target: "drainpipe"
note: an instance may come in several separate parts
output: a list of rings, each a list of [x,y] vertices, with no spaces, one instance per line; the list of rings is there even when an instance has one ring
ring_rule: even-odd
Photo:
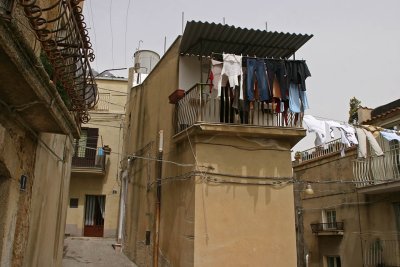
[[[118,224],[118,237],[117,241],[120,245],[122,242],[123,222],[124,221],[125,213],[125,200],[127,185],[127,179],[128,173],[126,169],[122,174],[121,188],[120,195],[120,208]],[[128,159],[128,169],[130,164],[131,159]]]
[[[158,267],[159,249],[159,239],[160,223],[161,201],[161,182],[162,170],[163,148],[163,130],[159,130],[159,142],[157,168],[157,181],[156,202],[155,223],[155,231],[153,249],[153,267]]]

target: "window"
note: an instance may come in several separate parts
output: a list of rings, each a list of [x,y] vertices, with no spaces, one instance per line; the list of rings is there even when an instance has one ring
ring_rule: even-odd
[[[324,257],[326,258],[326,265],[324,266],[331,267],[341,267],[341,261],[339,256],[328,256]]]
[[[336,220],[336,210],[324,210],[323,213],[323,217],[324,229],[334,229],[337,227]]]
[[[79,198],[70,198],[70,208],[78,208]]]
[[[80,139],[76,140],[75,139],[76,149],[76,157],[85,157],[86,152],[86,148],[88,136],[88,130],[86,129],[82,129]]]

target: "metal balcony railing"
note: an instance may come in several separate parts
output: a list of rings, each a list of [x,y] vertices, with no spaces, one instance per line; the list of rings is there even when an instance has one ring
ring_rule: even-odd
[[[325,145],[314,147],[310,149],[300,152],[302,161],[307,161],[327,155],[333,154],[339,152],[346,147],[343,143],[342,145],[341,139],[339,138],[326,143]]]
[[[103,171],[105,171],[105,162],[106,158],[104,150],[102,147],[100,147],[96,149],[94,148],[83,148],[83,150],[77,150],[72,159],[72,168],[80,168],[95,169]]]
[[[384,155],[380,156],[370,156],[365,159],[358,159],[353,161],[353,172],[354,176],[357,181],[357,187],[361,187],[393,181],[400,180],[400,148],[393,148],[388,151],[384,152]]]
[[[336,232],[343,231],[344,229],[344,223],[342,222],[332,222],[328,223],[318,223],[310,224],[312,232],[312,233],[317,234],[323,232]]]
[[[383,267],[396,266],[400,266],[400,245],[398,237],[390,240],[383,240],[379,239],[371,240],[363,240],[364,254],[364,267],[374,267],[378,266]]]
[[[289,112],[276,113],[276,104],[272,103],[253,102],[249,104],[242,100],[237,101],[235,104],[231,96],[225,97],[218,96],[214,89],[210,94],[210,84],[197,84],[185,92],[185,96],[176,103],[176,134],[196,123],[201,122],[233,124],[241,124],[261,126],[290,127],[302,127],[302,115]],[[236,106],[240,108],[235,109]]]

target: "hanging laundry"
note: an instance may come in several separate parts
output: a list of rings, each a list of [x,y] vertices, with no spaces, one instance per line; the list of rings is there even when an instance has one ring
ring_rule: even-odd
[[[299,113],[309,108],[307,97],[305,91],[300,90],[300,85],[292,83],[290,83],[289,90],[289,107],[292,112]]]
[[[382,136],[383,137],[387,140],[389,141],[396,140],[400,142],[400,135],[399,135],[394,132],[382,131],[380,132]]]
[[[296,84],[300,84],[301,86],[301,90],[306,91],[306,85],[305,81],[309,76],[310,78],[311,74],[309,70],[305,61],[301,60],[294,60],[292,61],[286,61],[285,63],[288,76],[288,82],[292,82]]]
[[[319,146],[325,143],[326,138],[325,123],[324,121],[317,120],[317,119],[310,115],[304,115],[303,120],[306,124],[308,128],[308,132],[315,132],[316,134],[315,145],[318,146]]]
[[[264,59],[247,58],[247,87],[246,85],[247,93],[247,98],[249,101],[253,101],[258,98],[262,101],[266,101],[270,99],[270,95],[267,87],[266,70],[265,66]],[[259,95],[254,96],[254,90],[255,78],[256,78]]]
[[[240,86],[240,89],[239,94],[242,90],[242,85],[241,81],[239,84],[239,80],[238,77],[243,75],[242,68],[242,56],[240,56],[232,54],[225,54],[224,52],[223,57],[223,67],[221,73],[221,75],[225,74],[228,78],[229,83],[232,88],[236,86]],[[239,99],[243,99],[240,93]]]
[[[371,132],[362,128],[356,126],[356,130],[358,138],[359,143],[358,148],[358,157],[366,158],[367,156],[367,139],[370,144],[372,149],[377,156],[379,156],[383,155],[383,152],[377,141],[374,137]]]
[[[268,83],[268,87],[272,98],[273,97],[281,98],[286,101],[288,98],[289,85],[287,77],[287,72],[285,64],[285,61],[281,60],[271,59],[265,59],[265,63],[267,71]]]
[[[213,85],[213,89],[219,90],[218,91],[218,96],[222,95],[221,94],[221,87],[226,87],[228,79],[229,78],[225,75],[223,75],[221,74],[223,66],[223,62],[211,59],[211,65],[210,80]]]
[[[332,138],[336,137],[334,135],[334,128],[337,128],[341,126],[342,125],[338,122],[330,120],[326,121],[325,122],[326,128],[327,130],[330,134],[331,138]]]

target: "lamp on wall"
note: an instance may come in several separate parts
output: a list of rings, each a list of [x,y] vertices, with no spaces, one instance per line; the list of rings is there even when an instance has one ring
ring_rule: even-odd
[[[305,192],[307,195],[313,195],[314,193],[313,189],[312,188],[310,183],[307,183],[306,187]]]
[[[23,175],[21,175],[20,179],[19,183],[20,181],[20,191],[25,191],[26,189],[27,176]]]

